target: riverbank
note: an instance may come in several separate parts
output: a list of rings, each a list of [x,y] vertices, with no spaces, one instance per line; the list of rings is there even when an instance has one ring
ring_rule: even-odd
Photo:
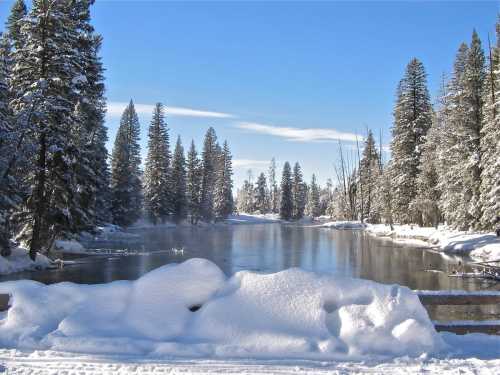
[[[449,229],[443,225],[437,228],[429,227],[420,227],[412,225],[394,225],[392,230],[389,225],[381,224],[366,224],[365,228],[366,232],[378,237],[389,237],[396,241],[437,249],[444,252],[453,254],[469,256],[475,260],[480,261],[493,261],[500,260],[500,240],[494,232],[488,233],[466,232]]]
[[[431,248],[448,253],[458,255],[469,256],[475,260],[485,262],[500,261],[500,238],[494,233],[485,233],[458,231],[449,228],[445,226],[433,227],[421,227],[414,225],[395,225],[391,226],[384,224],[375,224],[363,223],[359,221],[330,221],[322,224],[319,226],[340,230],[363,230],[376,237],[389,238],[396,242],[414,246]]]

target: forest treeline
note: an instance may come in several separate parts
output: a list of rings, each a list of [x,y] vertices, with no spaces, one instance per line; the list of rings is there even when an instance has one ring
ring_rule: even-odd
[[[34,0],[29,11],[23,0],[16,0],[6,23],[5,31],[0,37],[0,251],[2,256],[9,256],[14,239],[29,247],[31,259],[35,258],[37,252],[48,252],[55,240],[85,231],[92,231],[99,225],[112,222],[127,227],[144,213],[155,223],[170,220],[179,221],[189,216],[193,224],[200,220],[213,221],[224,217],[233,211],[231,154],[227,142],[220,146],[213,128],[208,129],[200,158],[192,142],[186,159],[180,137],[171,153],[162,104],[156,105],[149,130],[148,154],[142,172],[139,142],[140,125],[132,101],[122,115],[111,158],[111,168],[108,164],[107,131],[104,123],[106,107],[103,66],[99,54],[102,38],[90,24],[90,10],[93,0],[76,0],[58,1]]]
[[[368,130],[362,146],[357,145],[348,152],[345,145],[338,145],[339,159],[335,165],[335,184],[329,179],[325,187],[318,187],[314,174],[309,185],[303,182],[300,164],[296,163],[290,180],[290,165],[285,163],[281,185],[276,183],[276,162],[272,160],[268,175],[260,174],[255,184],[250,175],[236,196],[238,209],[245,212],[278,213],[285,219],[299,219],[305,214],[312,216],[326,215],[338,220],[364,220],[373,223],[395,223],[434,226],[444,222],[459,230],[492,230],[500,220],[500,43],[500,22],[496,26],[496,46],[489,45],[486,54],[475,30],[469,44],[463,43],[459,46],[450,78],[444,78],[437,102],[432,105],[427,85],[425,69],[421,61],[415,58],[410,61],[397,88],[390,148],[391,159],[383,163],[383,147],[380,140],[378,146],[372,131]]]

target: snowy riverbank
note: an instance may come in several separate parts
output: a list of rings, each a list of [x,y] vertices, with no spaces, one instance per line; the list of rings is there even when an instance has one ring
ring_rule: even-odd
[[[399,242],[409,243],[427,247],[431,247],[449,253],[471,256],[474,260],[487,261],[500,260],[500,239],[493,233],[475,233],[456,231],[443,226],[437,228],[429,227],[422,227],[407,225],[394,225],[392,231],[389,225],[379,224],[366,224],[366,231],[378,237],[389,237]]]
[[[43,255],[38,254],[35,261],[32,261],[28,254],[28,250],[21,247],[19,247],[12,250],[12,254],[7,257],[0,256],[0,275],[4,275],[12,273],[19,272],[27,270],[32,270],[48,268],[52,265],[52,261],[50,259]]]

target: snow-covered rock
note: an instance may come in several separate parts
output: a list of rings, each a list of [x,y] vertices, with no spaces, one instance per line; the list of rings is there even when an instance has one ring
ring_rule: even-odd
[[[7,257],[0,256],[0,274],[7,274],[29,270],[48,268],[52,263],[50,259],[45,256],[41,254],[37,254],[35,261],[32,261],[28,254],[28,251],[23,248],[19,247],[13,249],[11,255]]]
[[[192,259],[180,264],[163,266],[145,275],[136,281],[120,281],[98,285],[79,285],[66,282],[47,286],[33,281],[16,281],[0,283],[0,293],[11,293],[13,305],[0,321],[0,346],[21,349],[45,349],[86,353],[145,354],[158,357],[275,358],[327,359],[342,358],[391,357],[404,355],[415,356],[439,351],[444,345],[415,294],[405,287],[383,285],[370,281],[319,275],[298,269],[291,269],[273,274],[260,274],[246,271],[238,272],[228,280],[216,265],[207,260]],[[197,306],[202,308],[195,312],[189,311]]]
[[[238,214],[231,215],[223,222],[232,225],[245,224],[254,224],[275,223],[283,221],[279,218],[279,214],[255,214],[242,213]]]

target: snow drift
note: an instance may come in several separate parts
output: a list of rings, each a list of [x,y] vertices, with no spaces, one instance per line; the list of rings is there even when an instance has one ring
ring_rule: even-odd
[[[0,316],[0,346],[23,349],[47,349],[85,353],[145,354],[158,357],[275,358],[332,359],[358,359],[367,356],[391,357],[405,355],[415,356],[440,350],[444,345],[429,319],[416,294],[404,287],[383,285],[369,281],[318,275],[298,269],[291,269],[273,274],[264,274],[242,271],[227,279],[219,268],[208,260],[192,259],[180,264],[163,266],[145,275],[136,281],[120,281],[98,285],[79,285],[71,283],[60,283],[47,286],[33,281],[0,282],[0,293],[12,293],[12,305],[8,312]]]

